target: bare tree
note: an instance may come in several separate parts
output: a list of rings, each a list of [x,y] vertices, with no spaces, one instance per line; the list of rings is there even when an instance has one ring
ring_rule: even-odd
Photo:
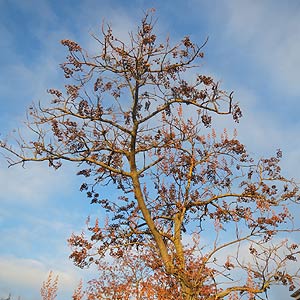
[[[279,166],[282,151],[278,150],[274,157],[255,160],[249,156],[244,145],[240,143],[235,133],[231,137],[225,130],[221,135],[211,128],[213,116],[231,115],[237,123],[242,114],[238,104],[233,101],[233,94],[220,89],[219,83],[209,76],[197,73],[203,56],[203,45],[198,46],[187,36],[173,46],[168,38],[162,43],[155,34],[153,15],[149,11],[142,20],[135,33],[130,33],[130,41],[126,43],[114,36],[111,26],[103,26],[101,38],[94,36],[99,46],[94,55],[88,53],[75,41],[63,40],[62,44],[68,48],[67,60],[61,66],[70,83],[64,92],[54,89],[47,90],[53,97],[52,103],[45,107],[39,104],[30,108],[27,126],[36,138],[28,142],[20,136],[17,147],[12,147],[8,142],[2,141],[0,146],[8,152],[7,157],[10,166],[31,161],[35,162],[48,161],[50,166],[59,169],[64,161],[76,162],[79,167],[78,175],[85,177],[80,189],[86,192],[92,203],[102,206],[107,212],[106,222],[90,221],[87,232],[80,235],[73,235],[69,240],[73,250],[71,257],[78,266],[87,267],[93,264],[102,265],[108,254],[113,257],[120,258],[137,248],[145,250],[150,260],[155,257],[156,263],[149,264],[153,273],[158,272],[162,282],[169,282],[178,287],[178,299],[233,299],[247,295],[251,300],[256,295],[263,295],[273,284],[282,284],[294,289],[294,281],[299,279],[299,269],[288,271],[287,264],[297,260],[299,256],[298,244],[281,237],[300,229],[294,227],[289,205],[299,203],[299,186],[292,180],[284,177]],[[118,191],[120,197],[107,199],[101,196],[102,189],[113,189]]]

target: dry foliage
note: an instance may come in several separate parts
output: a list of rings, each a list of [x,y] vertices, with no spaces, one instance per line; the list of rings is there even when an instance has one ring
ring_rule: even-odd
[[[294,181],[282,176],[279,164],[282,153],[279,149],[274,157],[253,160],[235,134],[231,136],[225,131],[219,135],[212,129],[213,117],[230,114],[237,123],[242,114],[238,104],[233,101],[232,93],[221,90],[218,82],[209,76],[195,73],[200,70],[203,46],[195,45],[187,35],[178,44],[172,45],[169,39],[160,42],[153,29],[153,13],[148,12],[135,33],[131,33],[128,44],[115,37],[110,26],[103,26],[101,38],[94,36],[99,46],[94,55],[88,54],[76,41],[62,40],[68,51],[67,61],[60,65],[70,82],[65,91],[48,89],[53,98],[50,106],[37,105],[29,109],[28,127],[35,135],[35,139],[28,141],[20,137],[18,147],[14,148],[2,140],[1,147],[9,152],[8,159],[10,165],[34,161],[49,161],[49,166],[59,169],[65,160],[79,164],[78,174],[84,177],[81,187],[93,204],[100,205],[107,214],[107,220],[89,220],[87,232],[72,235],[69,242],[73,249],[71,257],[79,267],[88,267],[94,264],[99,267],[100,279],[91,282],[86,295],[92,299],[237,299],[262,295],[273,285],[284,284],[292,290],[299,275],[297,269],[290,273],[285,266],[299,258],[299,245],[281,237],[299,229],[294,228],[289,204],[299,204],[299,187]],[[118,190],[119,198],[106,198],[101,196],[103,189]]]
[[[51,270],[47,278],[47,280],[43,282],[40,292],[41,294],[42,300],[55,300],[57,296],[58,286],[58,277],[57,275],[54,279],[53,274],[53,273]]]

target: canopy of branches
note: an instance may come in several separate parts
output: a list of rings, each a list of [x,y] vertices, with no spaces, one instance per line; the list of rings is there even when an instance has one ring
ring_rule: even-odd
[[[94,36],[99,46],[94,55],[88,53],[75,41],[61,40],[68,51],[67,59],[61,66],[69,82],[64,91],[48,89],[53,101],[48,105],[37,104],[29,109],[27,126],[35,137],[29,142],[20,136],[18,145],[14,148],[6,141],[1,142],[10,165],[32,161],[36,162],[49,161],[49,166],[59,169],[65,160],[78,164],[78,174],[84,177],[80,190],[86,192],[92,203],[102,206],[107,215],[107,220],[89,220],[87,232],[69,237],[69,242],[73,249],[71,257],[80,268],[96,264],[100,271],[100,279],[92,281],[87,294],[93,299],[237,299],[246,296],[253,300],[254,295],[263,295],[271,285],[284,284],[292,290],[299,277],[298,268],[287,269],[288,263],[299,258],[299,245],[281,237],[298,229],[294,227],[289,205],[299,203],[299,187],[294,181],[282,176],[279,162],[282,154],[279,149],[274,157],[253,160],[235,133],[231,136],[225,131],[213,130],[213,118],[231,115],[237,123],[242,113],[232,94],[220,89],[219,83],[209,76],[200,73],[204,45],[198,46],[187,36],[175,45],[168,39],[162,41],[155,35],[153,13],[149,12],[145,15],[136,31],[131,33],[126,43],[116,37],[110,27],[103,26],[101,37]],[[101,195],[103,190],[113,188],[118,191],[119,198],[106,198]]]

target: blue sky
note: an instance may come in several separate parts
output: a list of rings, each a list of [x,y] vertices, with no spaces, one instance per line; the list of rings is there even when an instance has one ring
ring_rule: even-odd
[[[205,48],[203,71],[221,81],[224,88],[235,91],[235,98],[239,101],[245,115],[237,127],[240,139],[247,144],[251,152],[257,154],[272,154],[280,147],[285,155],[282,164],[286,175],[300,179],[299,169],[300,161],[299,117],[300,109],[300,2],[296,0],[248,0],[184,0],[145,1],[89,0],[84,1],[70,0],[0,0],[0,66],[0,132],[2,137],[14,129],[22,126],[26,109],[32,102],[46,100],[46,89],[65,85],[63,75],[58,66],[64,60],[65,50],[58,42],[62,39],[74,39],[88,49],[93,50],[94,43],[89,33],[98,33],[103,20],[110,22],[117,35],[124,38],[134,27],[148,8],[157,8],[157,32],[162,37],[169,35],[175,41],[189,34],[194,41],[200,44],[209,36],[209,41]],[[90,272],[77,270],[68,259],[69,251],[66,240],[73,231],[78,231],[83,227],[87,215],[101,215],[79,191],[80,180],[74,174],[74,167],[68,166],[56,172],[44,165],[27,165],[25,170],[18,166],[8,169],[4,159],[0,159],[0,298],[7,296],[10,291],[14,297],[20,296],[25,300],[39,299],[39,289],[49,270],[60,276],[62,297],[69,298],[79,279],[91,276]],[[288,292],[280,289],[271,296],[276,300],[287,298]],[[222,120],[216,121],[219,127],[232,127],[232,123]]]

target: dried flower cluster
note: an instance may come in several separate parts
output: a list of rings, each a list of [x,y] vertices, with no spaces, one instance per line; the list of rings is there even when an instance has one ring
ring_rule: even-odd
[[[57,296],[58,286],[58,277],[57,275],[54,279],[53,274],[53,272],[51,271],[48,276],[47,280],[43,282],[41,289],[41,295],[43,300],[55,300]]]

